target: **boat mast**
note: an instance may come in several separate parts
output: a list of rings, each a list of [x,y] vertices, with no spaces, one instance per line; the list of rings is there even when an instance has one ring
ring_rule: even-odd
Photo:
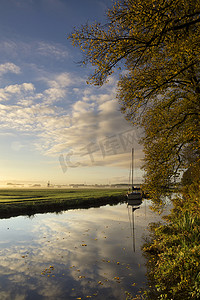
[[[134,148],[132,148],[132,191],[134,189],[133,184],[133,177],[134,163]]]

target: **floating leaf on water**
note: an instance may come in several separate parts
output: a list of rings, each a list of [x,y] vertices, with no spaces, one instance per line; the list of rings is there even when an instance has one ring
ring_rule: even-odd
[[[136,286],[136,283],[133,283],[132,286]]]

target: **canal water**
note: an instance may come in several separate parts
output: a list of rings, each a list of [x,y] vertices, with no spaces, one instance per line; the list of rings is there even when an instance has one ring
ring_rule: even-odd
[[[0,220],[0,300],[35,300],[46,299],[50,300],[61,299],[69,300],[73,299],[120,300],[130,299],[140,293],[141,289],[145,287],[146,281],[145,275],[146,271],[145,260],[140,249],[144,241],[144,237],[148,235],[148,223],[160,220],[160,216],[149,209],[150,201],[144,200],[140,207],[133,212],[131,207],[126,204],[120,204],[113,206],[108,205],[98,208],[71,210],[57,214],[51,213],[35,215],[31,218],[23,216]]]

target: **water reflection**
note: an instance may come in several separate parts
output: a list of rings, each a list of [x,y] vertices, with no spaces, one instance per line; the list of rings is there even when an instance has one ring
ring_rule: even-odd
[[[143,242],[142,237],[146,230],[148,224],[156,214],[149,210],[148,206],[144,201],[139,208],[132,211],[135,218],[131,232],[128,214],[129,207],[125,204],[119,204],[115,206],[107,206],[99,208],[93,208],[86,210],[71,210],[58,215],[54,214],[39,214],[30,220],[23,216],[0,221],[0,299],[4,300],[11,299],[75,299],[79,298],[84,299],[126,299],[128,292],[135,296],[141,287],[145,285],[145,262],[140,249]]]
[[[130,199],[127,203],[128,213],[130,225],[132,238],[133,242],[133,251],[135,252],[136,247],[135,234],[135,223],[134,212],[139,209],[140,209],[140,205],[142,204],[142,200],[140,201],[141,200],[135,201],[130,201]]]

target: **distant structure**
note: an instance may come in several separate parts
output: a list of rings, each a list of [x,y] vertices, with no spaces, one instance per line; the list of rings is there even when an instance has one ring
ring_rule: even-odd
[[[47,187],[50,187],[50,181],[47,182]]]

